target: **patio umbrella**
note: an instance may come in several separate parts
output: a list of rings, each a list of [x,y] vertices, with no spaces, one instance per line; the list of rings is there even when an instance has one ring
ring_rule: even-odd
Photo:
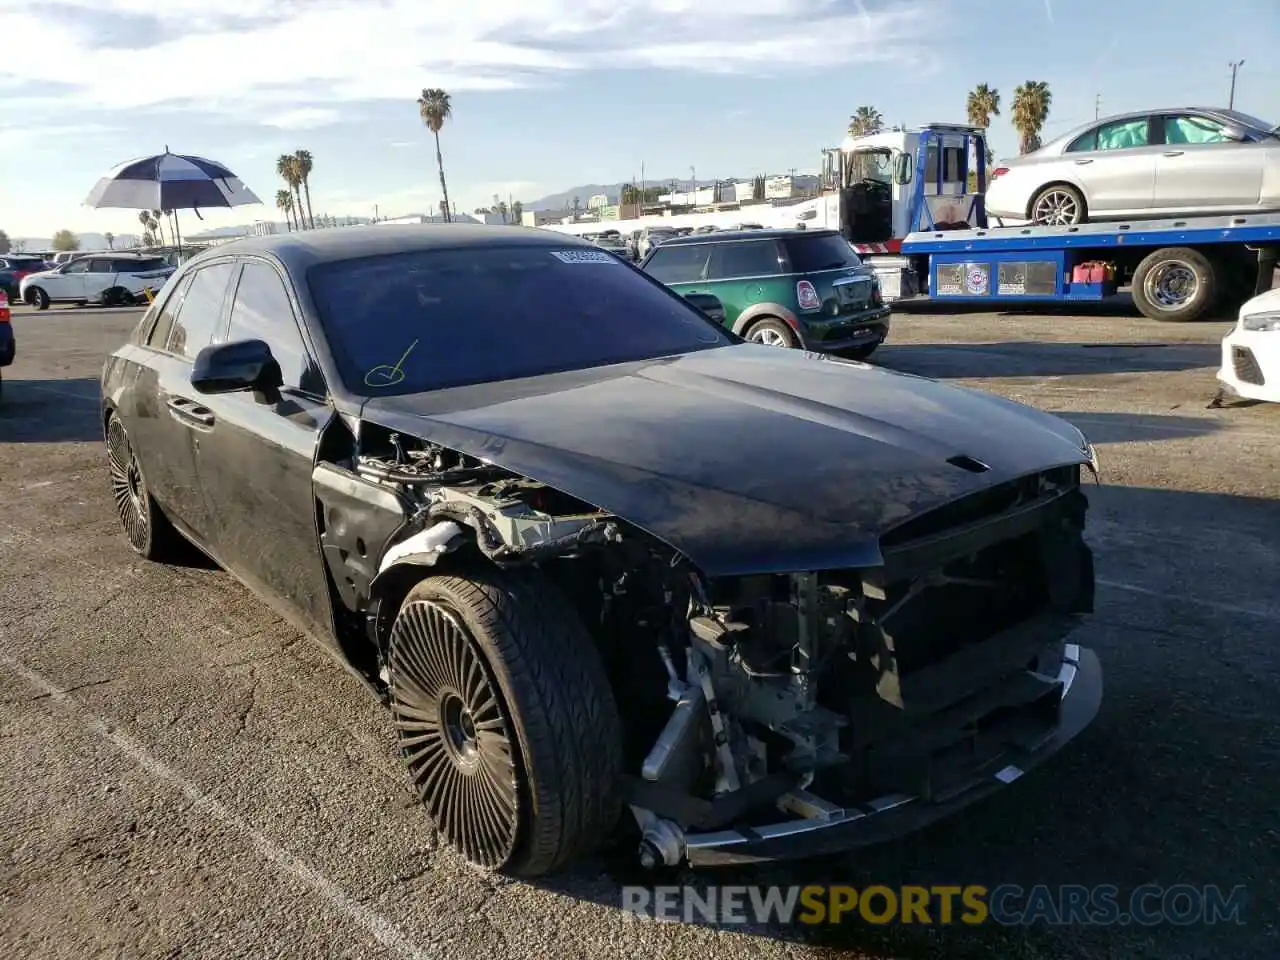
[[[200,218],[199,208],[240,206],[263,202],[224,165],[201,157],[173,154],[166,147],[164,154],[126,161],[116,166],[97,182],[84,203],[93,208],[115,208],[174,211],[181,209],[193,209]],[[177,232],[177,244],[181,253],[180,228]]]

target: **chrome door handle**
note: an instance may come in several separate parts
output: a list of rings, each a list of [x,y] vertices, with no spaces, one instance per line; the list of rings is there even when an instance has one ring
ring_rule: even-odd
[[[1164,152],[1163,156],[1168,157],[1174,157],[1183,155],[1184,151],[1168,151]]]
[[[1077,165],[1083,165],[1088,164],[1094,161],[1091,159],[1077,159],[1073,162]]]
[[[213,413],[203,406],[183,397],[174,396],[168,399],[167,405],[171,413],[176,419],[199,426],[212,427],[215,421]]]

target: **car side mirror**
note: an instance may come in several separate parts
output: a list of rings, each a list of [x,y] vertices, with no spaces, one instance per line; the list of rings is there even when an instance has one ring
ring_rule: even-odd
[[[196,391],[203,394],[220,394],[251,391],[260,402],[275,402],[279,397],[279,389],[283,383],[281,370],[265,341],[255,339],[208,345],[198,353],[193,366],[191,382]]]
[[[684,299],[716,323],[723,324],[725,320],[725,310],[721,301],[714,295],[702,293],[690,293],[684,295]]]
[[[1230,141],[1241,142],[1248,140],[1248,135],[1246,130],[1239,126],[1227,124],[1224,128],[1224,134]]]
[[[895,182],[900,185],[904,185],[908,183],[912,180],[914,169],[914,158],[909,154],[904,152],[897,155],[895,163]]]

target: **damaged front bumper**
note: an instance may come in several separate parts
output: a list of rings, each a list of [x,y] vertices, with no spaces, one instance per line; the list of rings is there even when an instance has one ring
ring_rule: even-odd
[[[855,807],[836,807],[804,791],[794,791],[784,799],[786,808],[804,817],[767,825],[685,834],[679,840],[690,866],[699,867],[765,862],[840,852],[913,832],[997,791],[1054,754],[1088,726],[1100,710],[1103,684],[1100,662],[1091,650],[1067,643],[1057,679],[1061,686],[1061,702],[1056,723],[1014,743],[940,795],[931,799],[900,793],[883,796]]]

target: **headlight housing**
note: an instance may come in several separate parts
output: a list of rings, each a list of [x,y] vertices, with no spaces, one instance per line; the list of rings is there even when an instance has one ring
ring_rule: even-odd
[[[1239,321],[1242,330],[1254,332],[1280,332],[1280,312],[1271,311],[1262,313],[1242,316]]]

